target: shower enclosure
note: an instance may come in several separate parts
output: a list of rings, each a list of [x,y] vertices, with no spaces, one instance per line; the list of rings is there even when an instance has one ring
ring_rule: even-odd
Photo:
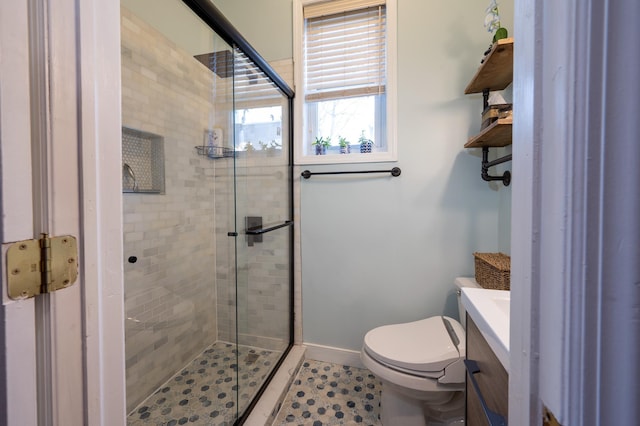
[[[123,162],[122,167],[125,270],[125,333],[128,424],[240,424],[290,348],[292,339],[292,242],[291,107],[292,91],[207,0],[163,1],[121,0]]]

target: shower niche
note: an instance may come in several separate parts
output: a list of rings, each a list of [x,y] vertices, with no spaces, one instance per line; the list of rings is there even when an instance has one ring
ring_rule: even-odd
[[[170,21],[159,21],[136,0],[121,1],[123,169],[123,195],[125,303],[125,338],[128,424],[241,424],[292,344],[292,190],[290,134],[291,90],[226,22],[208,1],[166,1],[161,4]],[[272,142],[271,149],[247,149],[246,137]],[[264,224],[258,229],[245,223],[245,217],[262,217]],[[198,57],[216,61],[218,73],[205,65]],[[263,241],[248,246],[247,239],[258,232]],[[208,146],[222,146],[224,150],[207,150]],[[197,15],[188,5],[198,5]],[[151,192],[155,196],[134,196]],[[226,52],[217,56],[206,52]]]
[[[143,193],[162,194],[164,190],[164,137],[150,133],[124,127],[122,129],[122,164],[123,192],[128,193]]]

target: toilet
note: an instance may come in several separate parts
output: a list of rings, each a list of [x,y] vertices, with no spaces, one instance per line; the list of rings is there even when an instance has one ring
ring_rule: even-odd
[[[466,352],[465,333],[463,325],[455,319],[445,316],[436,316],[412,322],[382,326],[371,330],[366,334],[360,356],[364,365],[382,381],[380,422],[385,426],[415,426],[460,425],[464,424],[464,404],[465,374],[464,361]],[[465,287],[480,287],[473,278],[456,278],[455,282],[457,289],[460,318],[464,321],[465,312],[460,301],[460,288]]]

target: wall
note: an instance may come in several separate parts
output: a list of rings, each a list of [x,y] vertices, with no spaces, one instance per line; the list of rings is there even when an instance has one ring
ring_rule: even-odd
[[[266,60],[273,61],[292,58],[292,38],[291,23],[292,15],[291,0],[243,0],[239,1],[231,0],[212,0],[212,2]],[[181,47],[192,54],[211,52],[211,41],[209,28],[194,21],[194,15],[182,1],[172,0],[121,0],[122,4],[138,15],[143,16],[154,27],[160,30]]]
[[[236,28],[249,43],[269,62],[284,59],[292,58],[293,33],[292,28],[292,0],[211,0],[214,4]]]
[[[399,165],[403,172],[399,178],[314,178],[300,183],[303,337],[305,342],[355,350],[359,350],[365,332],[378,325],[419,319],[438,314],[457,316],[453,282],[456,276],[473,274],[472,251],[509,251],[510,189],[494,183],[488,184],[480,179],[481,150],[464,150],[463,143],[480,128],[481,95],[463,95],[464,88],[478,67],[481,56],[490,43],[490,34],[482,27],[488,1],[477,0],[461,3],[444,3],[398,0],[398,111]],[[242,31],[252,25],[256,32],[272,18],[290,12],[291,1],[274,6],[258,23],[239,15],[230,20]],[[513,2],[504,2],[501,6],[502,23],[512,32]],[[238,9],[251,10],[253,1],[234,1]],[[332,170],[333,166],[317,167],[313,170]],[[282,38],[282,46],[288,45],[288,38]],[[260,41],[247,36],[249,43]]]
[[[121,5],[138,16],[144,17],[145,22],[163,34],[184,51],[192,55],[211,52],[214,46],[214,39],[211,29],[207,26],[180,0],[121,0]]]

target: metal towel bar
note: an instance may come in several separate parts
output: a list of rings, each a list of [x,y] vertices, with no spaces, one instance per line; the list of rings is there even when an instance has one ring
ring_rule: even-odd
[[[390,170],[376,170],[354,171],[346,171],[324,172],[312,172],[308,170],[303,171],[301,174],[302,178],[308,179],[314,175],[330,175],[353,174],[359,174],[382,173],[390,173],[394,177],[400,176],[402,170],[398,167],[395,167]]]

